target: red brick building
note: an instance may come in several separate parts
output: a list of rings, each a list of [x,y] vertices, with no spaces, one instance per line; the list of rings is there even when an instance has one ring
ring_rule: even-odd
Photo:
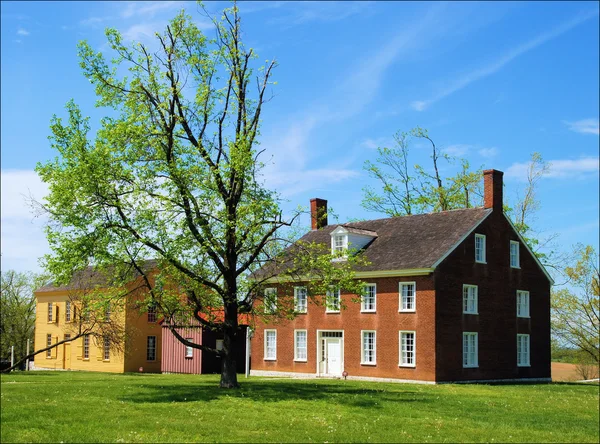
[[[329,225],[320,214],[326,212],[326,201],[317,198],[311,201],[313,229],[302,237],[303,241],[331,244],[332,251],[346,249],[349,245],[362,249],[370,264],[357,269],[357,277],[369,284],[359,303],[352,301],[357,295],[331,293],[329,304],[316,304],[306,296],[302,286],[294,287],[294,295],[278,294],[276,298],[294,297],[297,314],[294,320],[264,321],[258,324],[252,340],[252,375],[264,375],[347,376],[351,378],[376,378],[429,382],[511,380],[550,380],[550,297],[551,277],[533,254],[502,211],[503,172],[488,169],[484,174],[484,207],[334,225]],[[278,293],[278,286],[274,285],[267,292]]]

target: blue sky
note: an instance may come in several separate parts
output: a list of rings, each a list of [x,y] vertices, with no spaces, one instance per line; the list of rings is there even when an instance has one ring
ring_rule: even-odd
[[[376,146],[389,144],[393,133],[419,125],[427,129],[438,145],[450,153],[466,156],[473,165],[505,171],[505,198],[514,202],[515,193],[523,187],[524,169],[531,153],[538,150],[552,165],[550,174],[540,184],[538,196],[541,204],[535,227],[546,233],[559,233],[558,245],[563,250],[580,241],[599,247],[599,189],[598,166],[599,142],[599,26],[598,3],[586,2],[485,3],[333,2],[242,2],[240,6],[247,43],[264,59],[277,59],[275,95],[264,110],[261,143],[266,152],[265,179],[287,199],[286,210],[307,205],[311,197],[326,198],[341,221],[353,218],[376,218],[382,216],[361,209],[362,187],[371,182],[361,167],[366,159],[374,159]],[[82,75],[76,55],[76,42],[86,38],[95,49],[105,49],[104,27],[118,28],[127,39],[149,41],[181,7],[192,14],[202,29],[212,37],[214,30],[192,2],[1,2],[1,67],[2,269],[39,270],[38,258],[49,250],[43,234],[43,220],[34,218],[22,196],[43,197],[46,189],[33,172],[36,163],[53,157],[47,138],[52,114],[65,115],[64,106],[72,97],[96,123],[106,111],[95,108],[93,87]],[[428,153],[417,143],[413,147],[414,162],[424,162]],[[229,3],[217,2],[207,4],[209,10],[217,12]]]

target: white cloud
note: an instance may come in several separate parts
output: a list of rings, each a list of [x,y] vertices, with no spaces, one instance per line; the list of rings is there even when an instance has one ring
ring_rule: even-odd
[[[29,270],[34,271],[39,271],[38,259],[49,250],[43,230],[45,219],[35,218],[26,200],[30,196],[39,201],[48,194],[48,188],[40,179],[34,171],[28,170],[1,170],[1,239],[2,249],[1,266],[3,270],[12,269],[23,271]]]
[[[486,158],[490,158],[495,157],[498,153],[498,149],[495,147],[490,147],[488,148],[483,148],[478,150],[478,154],[483,157]]]
[[[358,172],[350,169],[326,168],[318,169],[295,170],[289,171],[275,171],[265,172],[264,177],[265,183],[268,188],[277,190],[282,197],[286,198],[311,190],[319,189],[331,184],[339,183],[358,176]]]
[[[575,122],[570,122],[564,121],[565,124],[568,125],[570,130],[576,132],[584,134],[591,134],[600,135],[600,123],[598,118],[591,118],[587,119],[583,119]]]
[[[155,23],[151,23],[137,24],[129,27],[129,28],[122,32],[123,39],[127,41],[138,41],[146,42],[153,37],[156,32],[160,32],[164,29],[163,22],[157,22]]]
[[[122,18],[141,17],[153,17],[159,13],[163,14],[170,10],[183,9],[189,9],[195,6],[195,2],[175,1],[142,1],[138,2],[129,2],[125,3],[125,7],[120,14]]]
[[[598,9],[581,14],[547,32],[541,34],[534,38],[512,49],[502,56],[490,64],[486,65],[450,82],[447,86],[429,99],[415,101],[410,104],[417,111],[423,111],[436,102],[466,87],[472,83],[495,73],[501,69],[507,64],[516,58],[561,35],[584,22],[598,15]]]
[[[394,144],[394,140],[390,137],[380,137],[375,139],[371,138],[367,138],[360,143],[360,147],[366,148],[371,150],[375,150],[380,147],[392,147]]]
[[[442,150],[447,154],[451,156],[459,156],[457,157],[463,156],[469,152],[472,147],[470,145],[464,144],[455,144],[447,147]]]
[[[558,179],[571,178],[583,179],[597,175],[600,167],[600,159],[597,157],[583,157],[578,159],[562,159],[549,161],[550,169],[548,173],[545,177]],[[515,163],[506,170],[506,176],[514,178],[521,181],[525,181],[527,177],[528,162],[522,163]]]
[[[23,28],[19,28],[17,32],[17,35],[26,36],[30,35],[30,32]]]

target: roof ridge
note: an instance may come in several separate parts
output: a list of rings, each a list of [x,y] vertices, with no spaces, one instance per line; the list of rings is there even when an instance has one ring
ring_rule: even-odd
[[[440,211],[433,211],[428,213],[410,214],[412,215],[394,216],[389,217],[374,219],[370,219],[352,222],[339,223],[335,224],[329,224],[321,228],[322,229],[329,227],[336,227],[341,226],[348,227],[352,227],[351,224],[364,224],[362,223],[381,221],[394,219],[405,218],[410,218],[414,217],[423,216],[437,215],[447,213],[463,211],[482,210],[487,209],[482,206],[466,208],[460,208],[448,210]]]

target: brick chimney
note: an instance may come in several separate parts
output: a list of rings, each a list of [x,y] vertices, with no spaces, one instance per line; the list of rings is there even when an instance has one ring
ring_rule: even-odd
[[[327,200],[322,199],[318,198],[314,198],[310,200],[311,214],[311,224],[312,230],[316,230],[322,228],[328,224],[327,215]]]
[[[501,212],[503,211],[503,173],[504,172],[492,169],[483,171],[484,179],[484,208],[491,208],[496,211]]]

